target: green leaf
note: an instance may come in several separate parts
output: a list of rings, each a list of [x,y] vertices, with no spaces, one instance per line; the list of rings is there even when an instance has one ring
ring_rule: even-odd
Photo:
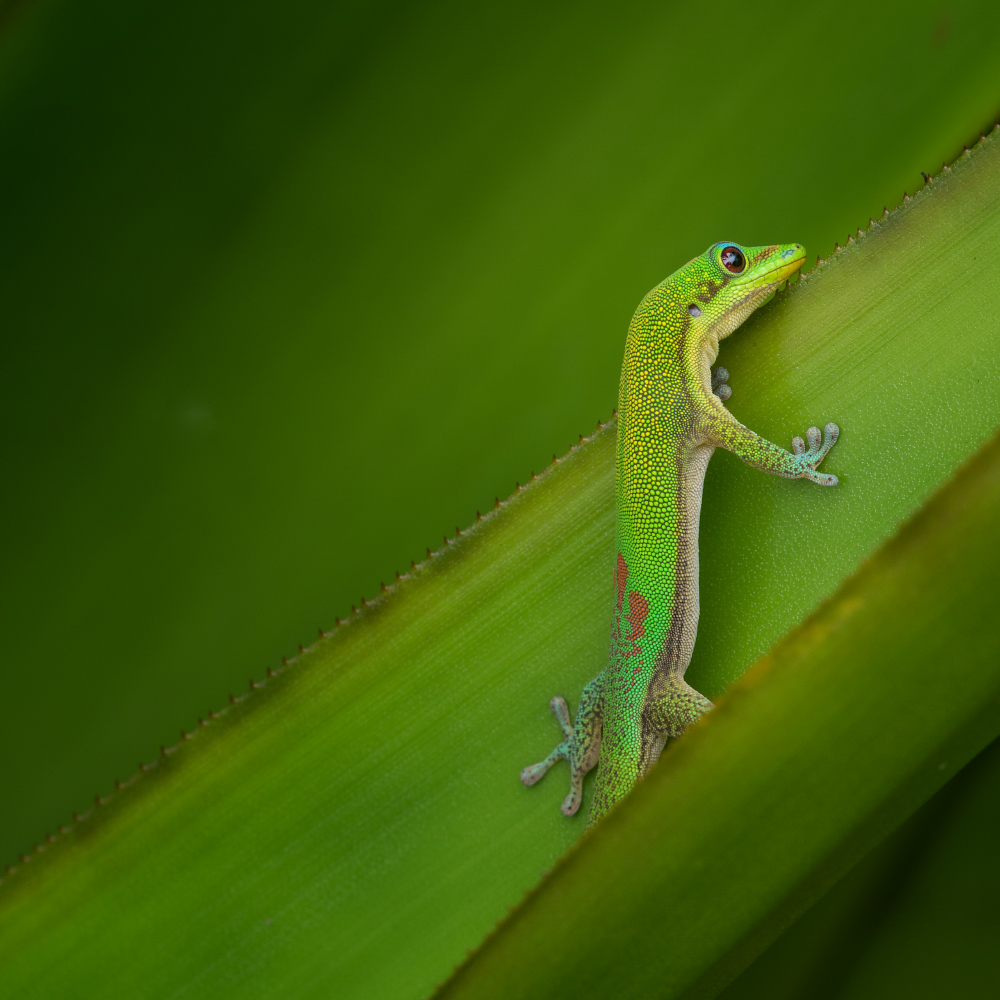
[[[992,612],[1000,577],[1000,442],[998,437],[896,537],[810,618],[754,667],[708,718],[690,731],[612,815],[578,846],[440,994],[442,998],[537,997],[712,997],[779,932],[1000,732],[1000,619]]]
[[[610,606],[613,526],[613,427],[577,449],[237,707],[207,725],[25,864],[0,887],[0,983],[18,997],[53,996],[96,982],[107,996],[169,996],[186,988],[208,996],[424,996],[559,857],[583,828],[557,812],[566,787],[558,769],[532,790],[520,787],[517,770],[547,751],[558,734],[546,704],[556,691],[574,697],[604,662]],[[978,527],[976,506],[988,500],[970,472],[798,636],[772,656],[771,679],[745,688],[664,757],[663,765],[558,875],[560,885],[612,842],[645,831],[650,840],[631,857],[633,874],[682,866],[669,879],[705,933],[670,969],[674,984],[691,983],[732,948],[745,958],[887,827],[959,766],[990,728],[962,731],[990,677],[976,659],[991,633],[964,624],[986,598],[993,526]],[[705,560],[705,620],[703,682],[739,674],[753,645],[778,638],[799,604],[818,598],[880,542],[998,422],[996,313],[1000,310],[1000,280],[987,254],[1000,235],[1000,143],[990,138],[906,205],[770,306],[734,337],[724,359],[733,376],[735,413],[760,412],[759,430],[785,440],[815,420],[838,419],[844,432],[828,465],[843,481],[835,491],[753,474],[720,456],[708,484],[702,529],[707,548],[718,535],[725,551]],[[548,884],[480,959],[494,962],[502,942],[519,956],[506,972],[535,976],[588,959],[596,984],[614,961],[613,949],[558,945],[560,929],[541,926],[533,945],[519,931],[559,895]],[[766,835],[766,865],[753,885],[716,878],[708,895],[698,873],[732,871],[732,838],[747,852]],[[932,636],[917,628],[884,649],[892,628],[919,611],[916,624],[938,622]],[[842,647],[877,611],[879,624],[863,649]],[[690,937],[673,929],[656,940],[666,955]],[[716,630],[753,633],[748,641],[711,645]],[[642,824],[661,806],[670,816],[654,833]],[[594,916],[587,906],[565,913],[566,927]],[[756,567],[752,595],[739,597],[740,578]],[[776,822],[802,820],[777,838]],[[916,562],[905,581],[894,568]],[[979,559],[963,570],[968,546]],[[940,756],[950,733],[956,749]]]
[[[613,409],[627,317],[652,284],[717,239],[796,240],[822,256],[987,127],[1000,106],[1000,5],[987,0],[915,0],[904,8],[857,0],[766,13],[758,5],[441,3],[296,0],[28,0],[7,5],[0,47],[0,309],[5,337],[0,400],[4,464],[0,617],[5,662],[0,743],[0,865],[9,862],[203,715],[351,606],[542,466]],[[736,411],[750,416],[758,387],[740,375]],[[759,613],[744,616],[754,652],[767,645]],[[708,605],[704,639],[735,634]],[[732,666],[702,679],[717,689],[744,664]],[[770,428],[784,441],[798,428],[782,422]],[[723,554],[723,561],[745,557],[742,542]],[[839,397],[822,409],[837,418]]]
[[[952,1000],[989,996],[997,980],[997,898],[1000,873],[994,844],[1000,793],[1000,740],[993,743],[835,887],[720,995],[720,1000],[856,1000],[868,996],[947,997]]]
[[[1000,978],[1000,957],[995,946],[1000,936],[1000,916],[996,903],[1000,889],[1000,868],[996,856],[996,836],[1000,813],[1000,743],[995,743],[944,791],[948,808],[935,822],[918,859],[861,946],[842,979],[836,998],[859,1000],[896,995],[920,1000],[947,996],[951,1000],[990,996]]]

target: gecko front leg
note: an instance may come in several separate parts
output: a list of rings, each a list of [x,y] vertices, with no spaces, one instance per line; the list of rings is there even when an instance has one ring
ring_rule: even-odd
[[[523,768],[520,777],[525,786],[535,785],[559,759],[566,759],[570,766],[570,790],[561,807],[562,813],[568,817],[574,815],[578,810],[582,801],[584,776],[597,764],[600,750],[603,715],[603,672],[584,688],[578,709],[575,724],[571,724],[567,702],[559,695],[552,698],[550,705],[563,731],[565,738],[542,762]]]
[[[817,468],[835,444],[839,435],[839,427],[833,423],[827,423],[822,434],[818,427],[809,427],[805,441],[797,436],[793,438],[791,452],[760,436],[740,423],[726,410],[716,404],[707,408],[702,417],[702,433],[708,444],[724,447],[755,468],[785,478],[804,478],[820,485],[830,486],[838,485],[838,476],[818,472]]]

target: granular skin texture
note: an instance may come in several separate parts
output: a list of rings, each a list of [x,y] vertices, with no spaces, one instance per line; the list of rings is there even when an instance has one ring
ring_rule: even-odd
[[[584,775],[599,763],[596,791],[587,824],[592,825],[621,799],[656,760],[667,738],[680,736],[712,703],[683,680],[696,639],[698,616],[698,530],[704,476],[714,448],[721,445],[760,470],[788,478],[807,478],[820,485],[836,485],[836,477],[815,471],[840,433],[834,423],[808,429],[807,442],[794,437],[791,452],[756,435],[737,421],[723,405],[730,394],[727,371],[712,368],[720,340],[729,335],[805,261],[805,251],[798,243],[748,248],[725,242],[716,244],[655,287],[640,304],[629,326],[619,390],[616,466],[616,555],[613,580],[615,602],[607,666],[583,691],[574,724],[564,700],[555,696],[551,705],[566,737],[545,760],[522,770],[522,782],[533,785],[559,759],[569,761],[571,789],[561,809],[568,816],[579,809]]]

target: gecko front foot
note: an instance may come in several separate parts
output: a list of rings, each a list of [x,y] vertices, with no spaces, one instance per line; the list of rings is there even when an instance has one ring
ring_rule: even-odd
[[[831,423],[826,424],[822,435],[818,427],[810,427],[807,432],[808,447],[801,437],[795,436],[792,441],[792,451],[801,470],[795,478],[805,478],[818,484],[831,486],[839,484],[838,476],[819,473],[815,470],[836,443],[839,433],[838,425]]]
[[[728,384],[729,374],[728,370],[723,367],[719,366],[712,372],[711,379],[711,385],[712,391],[723,403],[732,396],[732,389]]]
[[[562,803],[561,810],[566,817],[574,815],[578,810],[582,801],[584,776],[596,765],[599,755],[601,735],[601,676],[585,687],[582,695],[575,726],[571,722],[567,702],[560,696],[553,697],[550,706],[562,729],[565,739],[542,761],[524,768],[519,775],[523,785],[530,786],[538,782],[557,761],[564,759],[570,764],[570,791]]]

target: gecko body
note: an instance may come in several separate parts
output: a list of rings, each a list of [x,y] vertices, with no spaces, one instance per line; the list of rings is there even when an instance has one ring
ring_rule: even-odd
[[[667,739],[679,735],[713,705],[684,681],[699,624],[698,530],[704,476],[714,448],[723,446],[757,469],[788,478],[803,478],[822,485],[836,485],[837,477],[816,471],[840,433],[835,423],[807,430],[807,441],[794,437],[791,452],[762,438],[738,422],[723,405],[731,394],[725,369],[712,370],[720,341],[731,333],[805,262],[805,251],[798,243],[747,248],[728,242],[715,244],[646,294],[629,326],[619,390],[616,466],[616,554],[613,577],[614,599],[609,657],[604,670],[584,688],[574,723],[562,696],[550,702],[565,738],[543,761],[522,769],[521,781],[533,785],[561,758],[570,765],[570,791],[561,807],[565,816],[576,814],[582,800],[584,775],[599,764],[588,828],[622,798],[657,759]]]

